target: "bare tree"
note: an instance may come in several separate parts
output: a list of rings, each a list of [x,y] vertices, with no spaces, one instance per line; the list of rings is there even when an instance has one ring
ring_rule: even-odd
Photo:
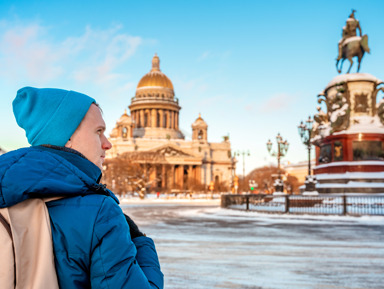
[[[161,176],[156,175],[154,178],[153,176],[156,169],[156,164],[166,161],[165,160],[164,156],[153,152],[128,152],[114,158],[106,160],[104,164],[105,168],[103,176],[103,180],[115,193],[120,194],[131,192],[137,192],[142,199],[144,197],[151,187],[156,188],[161,180]]]
[[[111,190],[118,194],[132,193],[137,192],[142,199],[149,191],[179,193],[186,192],[190,193],[194,191],[206,191],[206,185],[194,179],[192,180],[188,178],[188,175],[184,175],[183,185],[178,184],[173,181],[174,177],[172,167],[167,161],[164,155],[156,152],[139,152],[135,151],[122,154],[114,158],[107,159],[104,164],[105,168],[103,175],[103,180]],[[215,184],[215,191],[224,191],[228,189],[223,182]]]
[[[274,191],[273,185],[275,177],[276,178],[278,171],[277,167],[273,166],[266,166],[259,168],[255,169],[246,176],[244,184],[245,190],[249,190],[248,186],[249,180],[253,180],[258,184],[257,191],[265,193],[270,193]],[[299,188],[299,183],[296,177],[288,175],[285,183],[289,193],[294,192],[298,192]],[[286,172],[283,170],[280,171],[282,175]]]

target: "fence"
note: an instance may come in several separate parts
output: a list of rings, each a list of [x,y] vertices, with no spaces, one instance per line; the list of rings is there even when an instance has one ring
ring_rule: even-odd
[[[226,194],[221,196],[221,207],[225,208],[268,213],[282,213],[332,215],[384,215],[384,195],[318,195],[314,196],[294,195],[270,195],[256,194],[240,195]]]

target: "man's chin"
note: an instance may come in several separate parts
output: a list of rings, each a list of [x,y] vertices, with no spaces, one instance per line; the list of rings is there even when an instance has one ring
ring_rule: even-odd
[[[100,163],[96,164],[103,172],[103,167],[104,159],[103,157],[99,162]]]

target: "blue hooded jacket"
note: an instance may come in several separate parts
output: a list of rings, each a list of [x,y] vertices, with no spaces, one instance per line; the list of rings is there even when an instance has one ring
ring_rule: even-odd
[[[74,153],[40,146],[20,149],[0,156],[0,208],[9,207],[30,198],[40,197],[45,198],[57,196],[66,197],[46,204],[50,215],[56,267],[59,283],[61,289],[86,288],[130,288],[134,289],[149,288],[163,288],[163,275],[161,271],[155,246],[152,240],[145,236],[137,237],[131,240],[129,228],[122,211],[114,194],[98,183],[101,176],[101,171],[97,166],[81,156]]]

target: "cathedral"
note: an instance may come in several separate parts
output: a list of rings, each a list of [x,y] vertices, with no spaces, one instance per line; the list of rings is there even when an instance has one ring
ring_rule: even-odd
[[[144,168],[150,182],[150,190],[165,191],[182,191],[229,190],[235,168],[234,159],[231,154],[231,145],[228,137],[224,137],[224,141],[216,143],[208,142],[208,125],[200,114],[191,126],[192,132],[192,140],[186,140],[179,127],[179,114],[181,107],[179,103],[179,99],[175,97],[174,87],[171,81],[160,69],[160,60],[156,54],[152,60],[152,69],[142,77],[137,86],[135,96],[131,98],[129,107],[130,114],[125,110],[110,134],[109,141],[113,144],[112,149],[107,152],[107,160],[122,159],[127,155],[135,154],[140,156],[129,162],[137,162]]]

